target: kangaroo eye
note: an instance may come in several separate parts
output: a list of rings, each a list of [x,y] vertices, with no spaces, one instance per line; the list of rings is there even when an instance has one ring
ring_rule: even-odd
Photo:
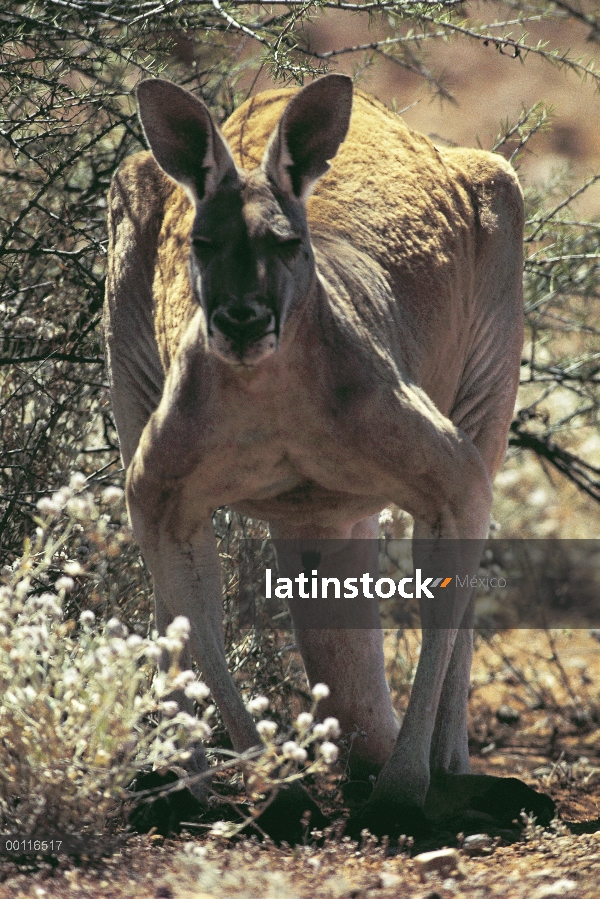
[[[284,260],[290,260],[296,255],[302,243],[302,239],[299,237],[294,237],[276,241],[275,248],[276,253]]]
[[[216,249],[214,241],[207,237],[199,235],[193,235],[191,239],[192,246],[198,255],[202,258],[211,255]]]

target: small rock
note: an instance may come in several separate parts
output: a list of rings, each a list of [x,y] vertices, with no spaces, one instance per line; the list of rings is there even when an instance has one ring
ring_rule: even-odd
[[[519,711],[508,705],[504,704],[498,707],[496,714],[497,719],[502,723],[510,725],[516,724],[520,719],[520,715]]]
[[[600,642],[600,629],[590,629],[589,631],[589,635]]]
[[[552,884],[539,887],[533,894],[531,899],[561,899],[561,897],[567,896],[575,890],[577,885],[575,881],[567,879],[561,879]]]
[[[422,880],[424,882],[429,874],[436,874],[446,879],[454,871],[460,871],[460,856],[458,850],[449,848],[419,854],[413,859],[416,865]]]
[[[491,837],[486,834],[475,834],[466,837],[463,842],[462,851],[470,857],[482,856],[491,854],[493,847],[493,843]]]

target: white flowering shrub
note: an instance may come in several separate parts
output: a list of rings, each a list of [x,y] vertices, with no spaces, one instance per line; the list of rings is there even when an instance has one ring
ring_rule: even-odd
[[[100,834],[123,820],[134,797],[127,789],[138,770],[174,771],[183,776],[195,742],[211,739],[214,706],[208,704],[209,690],[192,671],[180,670],[179,659],[189,635],[189,621],[176,617],[163,636],[144,637],[129,630],[116,615],[102,624],[90,609],[79,610],[88,599],[106,610],[111,583],[101,562],[114,554],[129,540],[118,509],[123,492],[111,486],[95,498],[83,473],[73,474],[68,485],[38,501],[35,534],[26,541],[21,557],[0,571],[0,832],[25,837]],[[215,769],[241,769],[254,809],[241,824],[217,823],[213,831],[225,836],[240,830],[268,806],[281,787],[312,777],[327,777],[338,756],[339,723],[332,717],[315,724],[318,702],[330,695],[327,686],[319,683],[312,688],[313,708],[296,716],[292,730],[283,726],[276,709],[270,709],[277,721],[265,717],[271,703],[262,695],[248,701],[264,746],[240,755],[213,748],[213,754],[222,756]],[[198,718],[179,709],[171,694],[181,690],[201,708]],[[165,650],[170,660],[169,671],[159,671],[158,663]],[[84,554],[76,551],[82,544],[88,549]]]
[[[109,821],[118,817],[130,795],[125,789],[139,769],[147,766],[160,771],[183,764],[190,756],[191,743],[210,736],[210,706],[199,719],[183,712],[169,696],[177,688],[205,706],[209,691],[191,671],[181,671],[178,661],[189,632],[188,619],[175,619],[164,637],[146,638],[130,633],[116,617],[97,627],[93,611],[83,611],[76,620],[65,617],[66,598],[74,589],[77,581],[93,574],[78,560],[64,559],[64,549],[77,521],[86,520],[102,531],[100,516],[91,493],[79,493],[86,479],[72,477],[70,486],[38,504],[40,515],[34,540],[27,540],[22,557],[0,576],[0,830],[23,838],[38,835],[100,833]],[[159,672],[156,664],[165,648],[169,651],[170,669]],[[56,516],[63,511],[64,519],[57,525]],[[104,498],[113,503],[116,495]]]
[[[323,684],[317,684],[312,688],[313,704],[311,712],[301,712],[295,719],[292,733],[281,733],[275,721],[262,717],[256,725],[263,744],[262,750],[251,750],[239,757],[238,762],[243,771],[246,790],[255,805],[251,813],[238,823],[219,821],[215,822],[211,831],[214,836],[229,837],[241,831],[251,822],[255,822],[274,800],[281,788],[304,781],[308,778],[315,779],[324,787],[331,778],[331,767],[338,761],[339,749],[332,741],[342,736],[338,720],[332,717],[325,718],[323,722],[315,723],[318,702],[329,695],[329,688]],[[255,716],[263,715],[269,708],[269,700],[263,696],[257,696],[247,703],[248,710]]]

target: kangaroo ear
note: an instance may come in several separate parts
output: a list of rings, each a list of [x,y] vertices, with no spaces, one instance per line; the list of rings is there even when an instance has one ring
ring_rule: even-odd
[[[314,81],[294,96],[287,106],[276,129],[270,139],[263,158],[262,167],[269,179],[284,193],[306,201],[317,180],[329,169],[329,160],[335,156],[348,131],[352,102],[352,80],[345,75],[331,74]]]
[[[157,162],[166,173],[189,190],[196,201],[204,200],[213,194],[227,174],[237,175],[235,162],[206,105],[186,90],[164,79],[151,79],[141,82],[137,89],[138,114],[149,146]]]

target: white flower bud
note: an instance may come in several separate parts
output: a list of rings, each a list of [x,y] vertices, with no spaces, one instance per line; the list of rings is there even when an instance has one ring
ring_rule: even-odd
[[[156,642],[157,646],[165,650],[170,653],[177,653],[181,651],[182,647],[182,643],[180,639],[174,639],[164,636],[162,636],[157,638]]]
[[[74,491],[79,491],[84,489],[87,485],[87,477],[81,472],[76,472],[71,475],[69,485],[70,489]]]
[[[25,577],[15,585],[15,594],[19,599],[23,599],[31,589],[31,583],[29,577]]]
[[[191,729],[195,729],[197,724],[198,724],[198,720],[195,716],[183,711],[179,711],[175,719],[175,723],[180,724],[185,728],[189,730]]]
[[[322,683],[316,683],[312,689],[312,695],[316,702],[325,699],[330,695],[330,691],[328,686]]]
[[[269,700],[264,696],[259,696],[254,698],[249,701],[247,707],[249,711],[253,714],[262,714],[268,709],[269,705]]]
[[[57,579],[55,583],[55,587],[58,591],[62,591],[69,592],[74,588],[75,584],[72,578],[64,576]]]
[[[176,616],[166,629],[166,637],[170,640],[177,640],[184,643],[189,638],[190,632],[190,623],[188,618],[184,616]]]
[[[282,753],[284,757],[300,763],[306,762],[307,756],[307,752],[294,741],[286,741],[282,747]]]
[[[118,618],[114,617],[106,623],[106,631],[108,636],[113,637],[126,638],[128,634],[127,629]]]
[[[89,516],[91,509],[90,499],[85,496],[79,495],[68,500],[66,507],[68,513],[76,517],[83,518]]]
[[[313,730],[313,734],[318,740],[325,739],[337,739],[341,734],[341,730],[337,719],[332,717],[327,717],[323,722],[316,724]]]
[[[123,494],[123,490],[117,487],[113,486],[108,486],[102,493],[102,501],[109,505],[116,504],[122,498]]]
[[[201,702],[207,699],[210,694],[210,691],[207,685],[201,681],[195,681],[187,684],[187,685],[184,689],[184,693],[189,698]]]
[[[293,758],[298,745],[295,741],[285,741],[282,746],[282,753],[285,758]]]
[[[91,626],[95,621],[95,616],[93,612],[89,610],[86,610],[81,613],[79,617],[79,621],[82,626]]]
[[[296,726],[301,732],[308,730],[312,724],[314,719],[311,713],[304,712],[299,714],[296,720]]]
[[[323,724],[326,730],[325,736],[330,739],[335,739],[339,738],[341,734],[341,730],[338,719],[334,717],[328,717],[324,719]]]
[[[162,656],[162,651],[160,647],[155,643],[149,643],[145,649],[145,654],[148,659],[154,661],[159,661]]]
[[[64,508],[64,507],[71,496],[71,489],[65,486],[61,488],[53,494],[52,501],[57,510]]]
[[[51,515],[55,515],[58,509],[54,501],[49,497],[42,497],[36,504],[39,511],[43,514]]]
[[[156,696],[160,697],[167,693],[167,677],[166,673],[162,671],[158,671],[155,675],[153,683],[154,693],[155,691]]]
[[[68,687],[73,686],[78,684],[80,680],[80,675],[77,669],[73,668],[69,668],[63,673],[63,677],[62,677],[64,685]]]
[[[206,741],[210,739],[212,735],[212,730],[208,724],[204,721],[197,721],[196,725],[191,731],[189,735],[191,739]]]
[[[277,726],[275,722],[268,720],[261,720],[256,725],[259,735],[266,741],[272,740],[275,736],[277,731]]]
[[[126,655],[127,651],[127,645],[124,639],[117,637],[110,639],[109,647],[112,653],[116,656],[122,656]]]
[[[184,689],[187,685],[196,681],[196,677],[193,671],[189,670],[185,670],[178,673],[173,680],[173,689]]]
[[[320,745],[320,753],[326,763],[330,765],[333,764],[337,761],[339,753],[338,747],[333,743],[326,741]]]

